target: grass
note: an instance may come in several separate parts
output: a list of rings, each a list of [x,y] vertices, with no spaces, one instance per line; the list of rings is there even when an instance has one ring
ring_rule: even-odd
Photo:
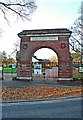
[[[4,70],[4,73],[16,73],[17,72],[17,68],[4,68],[3,72]]]
[[[77,78],[78,80],[78,78],[83,79],[83,73],[75,75],[73,75],[73,78]]]

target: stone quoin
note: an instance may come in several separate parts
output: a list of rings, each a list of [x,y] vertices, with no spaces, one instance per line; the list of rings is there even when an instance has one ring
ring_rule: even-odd
[[[63,29],[44,29],[28,30],[24,30],[17,35],[21,38],[20,49],[20,51],[18,63],[17,79],[22,80],[26,79],[27,80],[32,80],[32,57],[37,50],[43,48],[49,48],[51,49],[57,54],[58,58],[58,80],[72,80],[72,63],[71,56],[69,50],[69,37],[71,36],[72,32],[69,30],[65,28]]]

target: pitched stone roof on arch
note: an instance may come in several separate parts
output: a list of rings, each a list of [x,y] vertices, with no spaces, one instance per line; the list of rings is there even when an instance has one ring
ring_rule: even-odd
[[[29,35],[27,34],[32,35],[41,34],[39,35],[44,34],[52,34],[59,33],[57,34],[61,33],[59,34],[67,33],[71,34],[73,32],[71,31],[66,28],[60,28],[56,29],[39,29],[25,30],[21,31],[23,32],[18,33],[18,36],[23,35]]]

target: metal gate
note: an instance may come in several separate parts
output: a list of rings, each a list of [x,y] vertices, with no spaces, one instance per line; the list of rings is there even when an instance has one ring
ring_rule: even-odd
[[[58,67],[57,63],[54,62],[50,63],[52,62],[48,63],[44,62],[46,63],[42,62],[44,63],[40,62],[36,62],[38,63],[34,63],[32,66],[32,74],[33,80],[40,80],[38,81],[44,80],[42,81],[49,80],[57,80],[58,76]]]

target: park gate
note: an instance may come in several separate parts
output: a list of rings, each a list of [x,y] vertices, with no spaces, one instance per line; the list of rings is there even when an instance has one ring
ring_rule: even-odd
[[[34,30],[24,30],[17,35],[21,38],[20,49],[18,64],[18,66],[17,79],[22,80],[32,80],[32,57],[37,50],[41,48],[49,48],[51,49],[57,54],[58,58],[58,80],[72,80],[72,63],[71,56],[69,50],[69,37],[70,37],[72,32],[70,30],[66,29],[38,29]]]

